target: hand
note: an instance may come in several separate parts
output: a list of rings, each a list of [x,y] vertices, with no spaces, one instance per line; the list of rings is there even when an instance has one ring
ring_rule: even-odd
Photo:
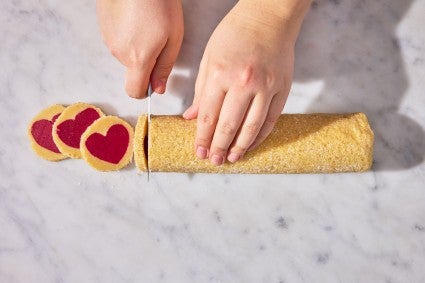
[[[266,10],[262,5],[262,1],[239,1],[217,27],[211,37],[206,47],[200,66],[195,88],[195,96],[192,106],[182,115],[187,119],[197,118],[197,131],[195,141],[195,151],[198,158],[204,159],[208,157],[213,164],[222,165],[226,159],[231,162],[235,162],[244,156],[247,150],[254,148],[262,142],[271,132],[283,108],[290,89],[293,74],[294,46],[298,31],[294,23],[274,14],[272,10]]]
[[[184,34],[182,5],[180,0],[123,0],[119,1],[109,0],[97,0],[97,8],[99,23],[104,41],[111,52],[127,68],[126,83],[126,90],[129,96],[136,98],[145,98],[149,81],[155,93],[164,93],[167,80],[178,54]]]

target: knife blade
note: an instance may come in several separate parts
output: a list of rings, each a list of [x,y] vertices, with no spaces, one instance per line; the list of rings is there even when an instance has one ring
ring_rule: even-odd
[[[147,159],[147,173],[148,181],[149,183],[150,176],[149,157],[148,153],[149,151],[150,146],[149,141],[150,140],[149,133],[151,117],[151,104],[152,88],[150,83],[149,83],[147,95],[147,114],[148,118],[147,133],[147,146],[148,152],[146,153]]]

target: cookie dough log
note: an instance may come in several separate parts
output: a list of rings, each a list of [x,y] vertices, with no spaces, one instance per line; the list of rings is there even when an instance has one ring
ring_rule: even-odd
[[[273,131],[265,141],[257,148],[249,152],[239,161],[234,164],[227,162],[221,166],[214,166],[207,160],[200,160],[196,158],[194,151],[194,140],[196,128],[196,121],[186,121],[180,116],[152,116],[149,131],[148,163],[151,171],[198,173],[251,173],[255,174],[300,173],[324,173],[347,172],[359,172],[369,170],[372,164],[374,135],[369,125],[366,115],[362,113],[352,113],[350,114],[284,114],[280,116]],[[135,157],[137,166],[143,171],[147,171],[143,165],[146,160],[145,147],[140,145],[145,139],[146,133],[146,117],[140,117],[139,124],[145,129],[136,133],[137,144]]]

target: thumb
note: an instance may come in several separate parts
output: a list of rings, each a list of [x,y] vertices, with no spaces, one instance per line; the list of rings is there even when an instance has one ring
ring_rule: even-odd
[[[162,94],[165,92],[166,86],[167,81],[172,69],[175,62],[177,58],[180,47],[180,44],[172,44],[169,39],[157,59],[154,67],[152,71],[150,81],[151,79],[152,87],[153,91],[157,93]]]
[[[146,97],[147,89],[149,83],[149,79],[152,67],[151,68],[135,67],[130,67],[127,69],[126,80],[125,85],[127,94],[131,97],[139,99]]]

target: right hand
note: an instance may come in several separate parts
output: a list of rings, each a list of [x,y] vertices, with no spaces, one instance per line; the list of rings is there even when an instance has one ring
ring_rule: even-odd
[[[99,23],[104,42],[115,57],[127,68],[126,83],[126,90],[129,96],[135,98],[145,98],[149,82],[154,91],[161,94],[165,92],[167,79],[176,60],[182,42],[184,30],[182,5],[180,0],[97,0],[97,10]]]

